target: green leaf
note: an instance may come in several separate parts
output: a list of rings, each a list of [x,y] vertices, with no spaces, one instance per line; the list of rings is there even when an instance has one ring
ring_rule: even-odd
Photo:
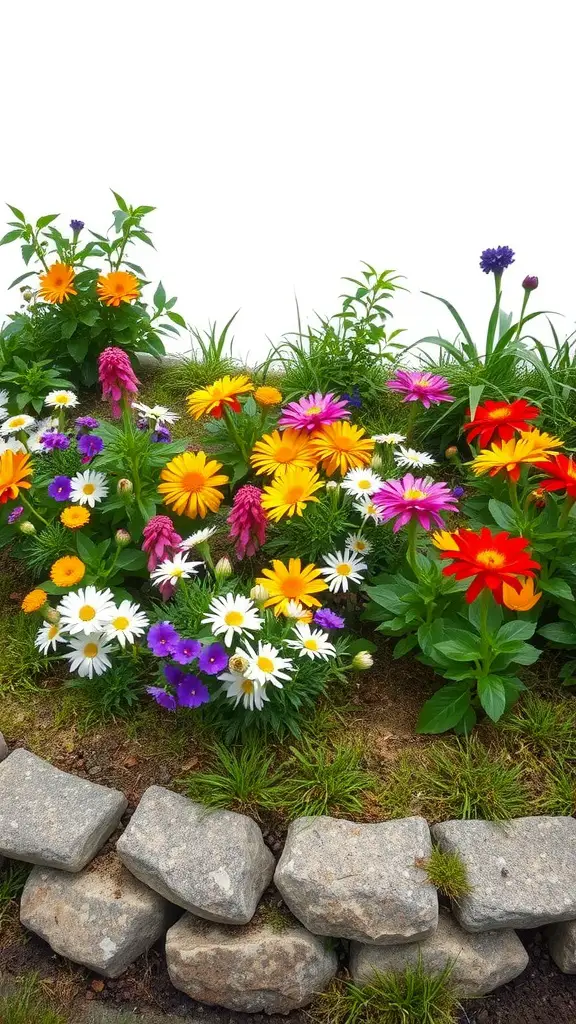
[[[93,308],[95,309],[89,309],[79,315],[78,320],[79,318],[80,322],[90,327],[94,326],[100,318],[100,313],[99,309]]]
[[[434,734],[444,732],[454,727],[467,713],[470,703],[470,684],[466,683],[457,684],[444,686],[427,701],[421,710],[417,724],[417,732],[423,734]]]
[[[25,264],[28,265],[35,253],[34,245],[30,244],[23,244],[21,247],[21,253]]]
[[[555,622],[543,626],[539,631],[540,635],[553,642],[563,645],[576,646],[576,624],[571,622]]]
[[[470,420],[474,419],[485,385],[481,384],[482,385],[469,385]]]
[[[146,566],[147,558],[146,553],[138,549],[132,548],[125,548],[119,552],[116,562],[116,567],[128,570],[136,571],[142,569]]]
[[[167,315],[172,322],[186,329],[186,322],[184,318],[180,314],[176,312],[168,312]]]
[[[75,332],[77,328],[78,324],[76,319],[68,319],[70,320],[65,320],[61,327],[61,337],[64,339],[70,339]]]
[[[568,584],[565,580],[554,577],[547,580],[540,578],[539,583],[541,590],[558,598],[570,601],[574,600],[573,592]]]
[[[477,686],[478,695],[482,706],[487,715],[496,723],[504,712],[506,707],[506,697],[505,688],[502,680],[497,676],[486,676],[478,679]]]
[[[509,660],[514,663],[529,666],[536,662],[543,652],[529,644],[523,643],[521,649],[510,655]]]
[[[72,340],[68,340],[67,349],[71,357],[78,363],[82,363],[87,357],[90,342],[88,337],[81,337]]]
[[[166,293],[163,285],[161,281],[160,281],[154,293],[153,300],[155,307],[159,310],[163,309],[165,305],[166,301]]]
[[[473,730],[477,721],[477,716],[474,707],[470,706],[460,720],[454,727],[454,733],[457,735],[461,735],[468,736]]]
[[[379,605],[383,607],[388,611],[392,612],[396,615],[404,615],[407,609],[406,602],[400,599],[398,591],[398,586],[394,584],[382,584],[380,585],[366,588],[369,597]]]
[[[8,203],[6,204],[19,221],[20,220],[24,225],[26,223],[24,213],[17,208]]]
[[[9,286],[9,290],[20,283],[27,278],[31,276],[35,276],[35,271],[31,271],[21,275],[14,280]]]
[[[23,230],[19,229],[13,229],[5,234],[0,240],[0,245],[8,244],[23,236]]]
[[[501,624],[503,616],[501,607],[494,601],[488,606],[487,625],[489,632],[495,632]],[[480,600],[474,600],[468,607],[468,618],[470,622],[480,634],[482,625],[482,608]]]
[[[465,661],[474,660],[481,657],[481,653],[478,636],[474,633],[463,630],[455,629],[449,629],[444,632],[445,639],[436,644],[436,648],[444,655],[452,660],[461,661]]]
[[[121,211],[128,212],[128,207],[126,202],[118,193],[111,189],[115,199]]]
[[[489,511],[497,525],[509,532],[514,530],[516,525],[516,515],[511,507],[505,503],[496,499],[491,498],[488,503]]]
[[[245,402],[243,406],[243,410],[244,414],[250,417],[253,417],[257,415],[259,410],[257,404],[252,396],[250,395]]]
[[[505,623],[499,630],[495,639],[495,645],[499,647],[502,642],[529,640],[534,635],[537,623],[525,620],[515,620]]]
[[[115,210],[114,213],[114,227],[117,234],[119,234],[121,230],[123,225],[129,218],[129,214],[120,210]]]
[[[412,650],[418,643],[418,635],[414,633],[401,638],[394,647],[393,654],[394,659],[398,659],[402,657]]]
[[[45,215],[37,219],[36,226],[37,229],[41,229],[47,226],[59,216],[59,213],[54,215]]]
[[[99,561],[99,553],[97,547],[89,537],[82,533],[78,533],[76,540],[78,556],[88,565],[93,566],[97,565]]]

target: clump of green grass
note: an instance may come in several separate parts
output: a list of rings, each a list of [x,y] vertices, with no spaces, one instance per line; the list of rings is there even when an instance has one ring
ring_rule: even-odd
[[[572,816],[576,815],[576,772],[566,767],[562,760],[557,760],[548,765],[544,765],[543,786],[538,802],[538,813],[551,815]]]
[[[469,894],[472,890],[468,877],[466,866],[459,854],[442,851],[438,847],[434,847],[430,856],[423,866],[432,885],[436,887],[440,893],[455,901]]]
[[[62,1013],[59,1007],[55,1006],[50,998],[45,996],[38,980],[34,974],[20,980],[13,991],[0,997],[0,1024],[68,1024],[69,1016]]]
[[[34,642],[38,629],[38,623],[35,617],[20,613],[12,614],[4,610],[0,616],[0,693],[7,690],[36,689],[34,679],[40,672],[45,671],[48,663],[46,658],[42,656]]]
[[[4,867],[0,876],[0,926],[14,914],[17,901],[21,894],[31,869],[30,865],[14,862],[9,862]]]
[[[363,798],[366,793],[374,790],[376,779],[362,767],[363,754],[359,747],[336,743],[333,748],[315,744],[309,740],[303,742],[300,748],[290,747],[292,757],[287,765],[281,803],[288,816],[292,818],[307,816],[350,814],[360,814],[363,810]]]
[[[241,747],[229,748],[219,742],[210,747],[214,763],[209,771],[198,771],[181,781],[188,796],[213,808],[226,808],[258,816],[260,811],[274,809],[280,801],[282,776],[274,768],[274,753],[264,753],[261,741],[249,738]]]
[[[450,983],[451,964],[439,975],[427,975],[420,961],[416,967],[407,968],[403,971],[383,974],[375,972],[373,981],[362,987],[349,982],[335,982],[326,993],[320,997],[312,1013],[313,1017],[322,1024],[455,1024],[459,1008],[459,1003]]]
[[[537,751],[546,754],[556,750],[576,757],[576,704],[575,700],[551,701],[534,694],[528,694],[517,709],[507,715],[501,722],[501,728],[515,738],[522,740],[529,746]]]

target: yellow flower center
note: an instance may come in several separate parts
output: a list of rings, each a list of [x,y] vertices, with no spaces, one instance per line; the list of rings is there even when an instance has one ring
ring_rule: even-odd
[[[254,690],[254,684],[252,680],[245,678],[243,678],[240,685],[242,692],[246,694],[251,694]]]
[[[357,540],[355,543],[356,550],[359,552],[363,552],[366,548],[366,546],[365,542],[361,540]]]
[[[507,407],[503,408],[494,409],[489,412],[489,418],[499,420],[505,419],[509,417],[510,410]]]
[[[333,442],[333,446],[335,450],[342,451],[349,451],[354,448],[355,443],[353,439],[348,436],[340,435],[335,438]]]
[[[403,498],[406,500],[418,500],[426,498],[428,496],[426,492],[416,488],[409,488],[404,491]]]
[[[82,490],[83,490],[83,494],[88,495],[90,495],[94,493],[96,488],[94,484],[90,483],[86,483],[85,485],[84,483]]]
[[[25,422],[25,418],[21,416],[13,417],[11,421],[9,421],[11,427],[18,427],[22,426]]]
[[[362,490],[369,490],[372,485],[370,479],[362,479],[357,482],[358,488]]]
[[[98,653],[98,644],[91,642],[85,645],[83,652],[85,657],[90,658],[94,658]]]
[[[182,490],[194,493],[201,491],[205,485],[205,477],[201,472],[191,471],[183,475],[181,482],[181,486]]]
[[[295,448],[288,444],[284,443],[279,445],[274,454],[275,459],[277,462],[286,463],[292,460],[296,454]]]
[[[368,503],[366,506],[366,512],[371,515],[377,514],[379,510],[378,509],[373,503]]]
[[[257,659],[257,666],[262,672],[267,673],[271,673],[274,668],[274,662],[269,658],[265,656],[261,655]]]
[[[58,274],[56,275],[55,275],[53,279],[53,283],[55,287],[59,287],[63,285],[64,281],[62,275]]]
[[[415,384],[420,387],[422,388],[426,388],[430,386],[430,381],[423,377],[416,379]]]
[[[310,416],[319,414],[322,410],[321,407],[316,405],[317,406],[312,406],[307,409],[305,413],[306,416]]]
[[[352,570],[350,563],[342,563],[338,564],[335,568],[335,570],[338,575],[345,576],[349,576]]]
[[[318,645],[316,639],[310,638],[305,640],[303,645],[307,650],[316,651],[318,650]]]
[[[174,567],[171,571],[171,576],[179,578],[182,577],[183,573],[183,569],[180,567]]]
[[[490,569],[501,568],[505,563],[505,556],[499,551],[492,549],[488,549],[479,552],[476,557],[478,562],[482,565]]]
[[[119,616],[112,620],[112,624],[116,630],[124,630],[128,627],[129,623],[129,619],[124,616]]]
[[[296,577],[291,576],[284,579],[281,584],[281,590],[283,595],[287,598],[300,598],[304,590],[303,583],[300,576]]]
[[[227,612],[224,618],[226,625],[231,626],[241,626],[244,620],[244,615],[240,612],[236,610],[232,610]]]
[[[303,498],[305,491],[305,486],[297,484],[288,489],[286,493],[286,504],[293,504],[299,502]]]
[[[93,606],[87,604],[82,606],[79,610],[78,614],[80,619],[85,622],[90,621],[95,617],[96,611]]]
[[[55,401],[59,404],[63,405],[67,405],[69,402],[69,396],[68,396],[64,394],[57,394],[55,397]]]
[[[52,640],[53,639],[58,635],[59,631],[59,627],[56,625],[52,625],[48,630],[48,639]]]

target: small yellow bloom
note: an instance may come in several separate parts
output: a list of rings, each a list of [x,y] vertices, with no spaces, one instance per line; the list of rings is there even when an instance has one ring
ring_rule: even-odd
[[[262,507],[272,521],[276,522],[285,515],[290,517],[296,514],[301,516],[308,502],[320,500],[313,493],[323,486],[318,474],[314,469],[290,466],[282,472],[278,473],[271,485],[265,487],[261,501]]]
[[[520,431],[520,437],[497,443],[492,443],[490,449],[483,449],[479,455],[471,462],[473,471],[477,476],[488,472],[491,477],[502,471],[507,472],[511,479],[516,482],[520,476],[521,465],[539,465],[547,462],[554,448],[562,446],[563,442],[559,439],[534,428],[530,431]]]
[[[458,551],[459,548],[455,538],[457,531],[451,532],[443,530],[441,531],[437,531],[432,534],[432,542],[434,546],[441,550],[447,551],[451,550]]]
[[[82,506],[69,506],[63,510],[60,516],[61,522],[70,529],[77,529],[87,524],[90,519],[90,514],[87,509]]]
[[[85,574],[85,566],[81,559],[73,555],[71,556],[65,556],[57,560],[52,566],[50,570],[50,578],[55,585],[61,587],[68,587],[73,586],[82,580]]]
[[[534,593],[534,580],[521,577],[519,579],[522,584],[522,589],[519,594],[508,583],[503,583],[503,602],[506,607],[513,611],[522,612],[528,611],[533,608],[542,596],[541,592]]]
[[[21,604],[21,609],[27,614],[40,610],[47,601],[47,595],[43,590],[38,588],[28,593],[24,598]]]
[[[194,391],[187,399],[187,404],[190,414],[196,419],[207,414],[220,419],[227,407],[237,413],[241,411],[241,406],[238,400],[238,395],[253,391],[254,386],[246,375],[240,375],[234,376],[226,375],[207,387]]]
[[[282,394],[277,388],[270,386],[259,386],[254,393],[254,398],[258,404],[264,407],[278,405],[282,400]]]

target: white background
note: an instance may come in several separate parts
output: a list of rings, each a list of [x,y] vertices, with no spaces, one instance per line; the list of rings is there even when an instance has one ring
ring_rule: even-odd
[[[455,333],[441,307],[418,293],[424,289],[451,297],[477,335],[484,333],[493,284],[477,267],[482,248],[508,243],[518,256],[505,278],[505,307],[518,309],[523,275],[539,274],[538,308],[563,311],[560,329],[567,334],[576,316],[574,202],[574,20],[568,0],[486,0],[473,3],[453,0],[192,0],[71,2],[28,0],[1,4],[0,69],[1,139],[0,196],[32,216],[59,211],[100,230],[108,224],[112,186],[130,201],[159,207],[148,220],[157,248],[133,255],[180,300],[177,308],[196,325],[226,320],[238,307],[236,352],[257,357],[295,325],[294,294],[304,315],[335,310],[342,274],[356,275],[361,259],[402,272],[411,291],[395,302],[395,326],[406,327],[408,341],[441,330],[450,338]],[[18,292],[4,289],[22,270],[17,247],[0,248],[0,320],[18,303]]]

